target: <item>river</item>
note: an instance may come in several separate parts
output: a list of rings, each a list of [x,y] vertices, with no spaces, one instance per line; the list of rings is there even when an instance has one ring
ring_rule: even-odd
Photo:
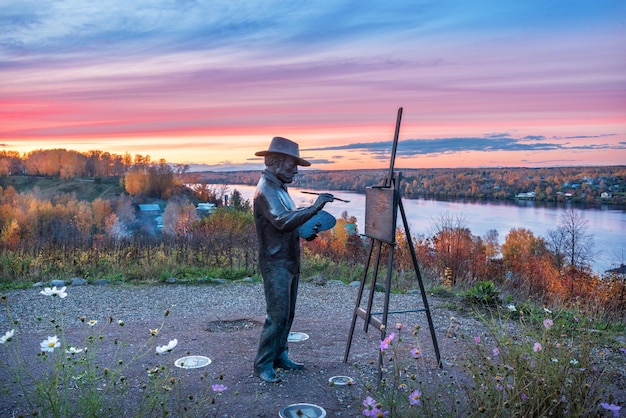
[[[403,198],[403,202],[411,234],[415,236],[433,236],[433,227],[442,215],[450,215],[455,219],[460,216],[473,235],[483,236],[490,230],[494,229],[498,232],[500,245],[504,242],[506,236],[512,228],[527,228],[537,236],[547,238],[549,230],[553,230],[559,225],[560,219],[569,206],[549,206],[529,201],[509,202],[470,202],[417,199],[409,199]],[[605,206],[600,208],[586,209],[573,208],[579,211],[587,222],[587,233],[593,235],[594,251],[595,255],[592,265],[593,270],[598,273],[617,267],[626,261],[626,211]],[[365,207],[365,195],[354,192],[340,191],[328,191],[337,197],[349,201],[349,203],[336,201],[325,206],[325,210],[339,218],[344,211],[357,218],[357,226],[361,234],[364,229]],[[310,204],[316,197],[308,194],[301,193],[302,189],[289,187],[290,194],[297,205],[302,206]],[[236,188],[244,198],[252,201],[255,187],[243,185],[228,185],[229,194]],[[401,226],[401,220],[398,214],[398,225]]]

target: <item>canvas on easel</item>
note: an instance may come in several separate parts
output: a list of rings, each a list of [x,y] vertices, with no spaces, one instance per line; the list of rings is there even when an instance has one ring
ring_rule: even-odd
[[[373,238],[390,244],[394,242],[396,226],[397,202],[396,203],[397,195],[395,188],[379,187],[367,187],[366,192],[365,223],[365,228],[364,232],[367,237]]]

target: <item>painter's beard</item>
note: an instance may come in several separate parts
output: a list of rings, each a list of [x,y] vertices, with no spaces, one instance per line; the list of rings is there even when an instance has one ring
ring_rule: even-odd
[[[283,183],[287,184],[292,183],[294,179],[296,174],[280,172],[280,171],[276,173],[276,177]]]

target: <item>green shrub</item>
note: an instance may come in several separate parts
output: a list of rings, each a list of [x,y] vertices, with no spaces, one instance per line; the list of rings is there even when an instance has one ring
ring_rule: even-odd
[[[498,295],[499,292],[492,281],[484,281],[476,284],[465,292],[465,298],[469,303],[483,306],[494,307],[500,303],[500,299]]]

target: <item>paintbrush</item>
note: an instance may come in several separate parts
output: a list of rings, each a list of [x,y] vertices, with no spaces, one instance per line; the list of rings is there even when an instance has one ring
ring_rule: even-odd
[[[306,191],[301,191],[301,193],[308,194],[316,195],[320,195],[321,193],[312,192]],[[333,195],[334,200],[340,201],[343,202],[348,203],[351,201],[347,200],[341,199],[334,196]]]

